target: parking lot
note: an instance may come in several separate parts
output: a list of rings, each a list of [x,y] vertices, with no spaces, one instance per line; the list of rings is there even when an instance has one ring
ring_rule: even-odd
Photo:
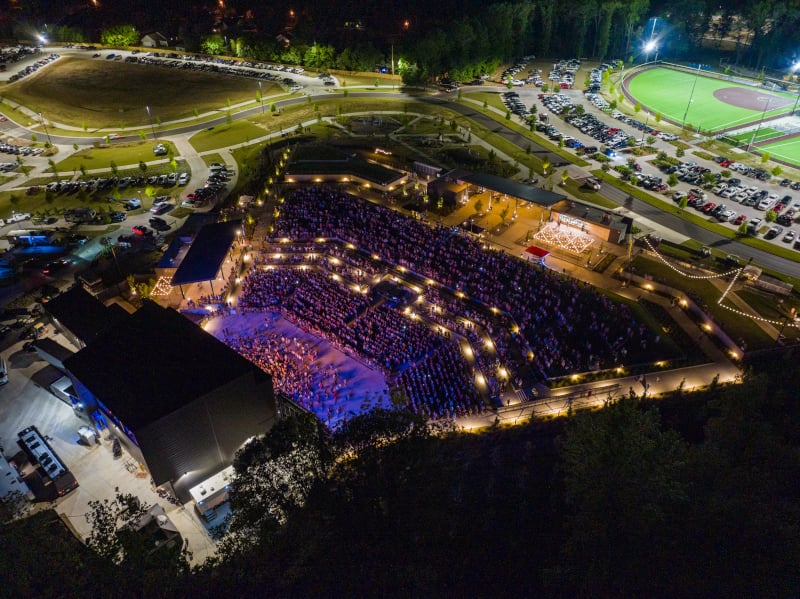
[[[800,215],[800,195],[795,198],[791,191],[800,191],[800,182],[783,179],[774,179],[763,169],[734,162],[718,157],[716,161],[707,161],[694,156],[677,164],[658,166],[652,163],[657,157],[656,153],[640,157],[633,156],[628,148],[642,144],[650,137],[654,138],[652,146],[674,158],[676,147],[668,143],[675,135],[660,130],[652,118],[636,119],[611,109],[603,98],[589,91],[563,90],[553,94],[544,94],[537,88],[523,87],[503,94],[505,103],[523,122],[534,117],[532,106],[536,107],[536,129],[554,142],[563,141],[563,145],[595,163],[589,168],[596,168],[600,165],[591,158],[596,152],[608,159],[610,168],[621,170],[620,176],[626,179],[632,174],[636,176],[637,185],[657,194],[664,199],[671,198],[677,205],[684,196],[693,200],[689,206],[708,216],[709,220],[737,229],[745,222],[750,223],[748,234],[761,237],[773,243],[800,250],[796,237],[796,220]],[[677,175],[678,184],[670,188],[667,184],[669,175]],[[730,177],[722,177],[722,170],[730,172]],[[582,111],[573,110],[578,105],[582,105]]]

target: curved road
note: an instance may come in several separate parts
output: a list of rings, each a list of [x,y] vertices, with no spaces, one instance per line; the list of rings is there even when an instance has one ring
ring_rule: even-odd
[[[800,264],[765,251],[722,236],[630,196],[615,187],[605,184],[600,191],[603,196],[626,208],[663,226],[706,245],[740,256],[744,260],[752,259],[755,263],[769,269],[795,277],[800,279]],[[381,98],[421,101],[448,108],[472,120],[520,148],[530,145],[534,154],[547,154],[554,167],[568,164],[564,159],[528,138],[510,129],[501,123],[467,105],[440,97],[423,94],[393,93],[379,92]],[[199,124],[190,124],[163,130],[158,134],[163,137],[194,132],[227,123],[227,115]],[[58,143],[70,145],[87,143],[87,137],[70,137],[50,134],[51,138]],[[260,105],[231,115],[237,120],[262,113]],[[306,97],[275,101],[275,105],[279,108],[309,101]],[[311,96],[312,99],[329,99],[344,98],[343,93],[327,93]],[[376,97],[376,92],[350,92],[349,97]],[[121,136],[120,141],[140,140],[139,135]]]

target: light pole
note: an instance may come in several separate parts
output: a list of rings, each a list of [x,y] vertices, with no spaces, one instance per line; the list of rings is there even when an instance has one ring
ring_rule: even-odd
[[[649,122],[650,112],[647,112],[647,114],[645,124],[643,131],[642,140],[642,145],[644,145],[646,132],[647,132],[648,124]]]
[[[645,45],[644,49],[646,53],[646,63],[648,63],[650,54],[655,49],[655,56],[654,63],[657,59],[658,51],[658,45],[656,41],[651,40]]]
[[[685,128],[685,125],[690,105],[693,99],[693,96],[698,78],[700,73],[700,63],[698,66],[696,74],[687,104],[683,117],[682,122],[682,128]]]
[[[259,98],[261,106],[261,111],[263,115],[264,112],[264,107],[262,91],[262,83],[259,79],[258,83],[259,91]]]
[[[655,60],[657,60],[658,49],[657,42],[654,38],[656,24],[658,20],[658,17],[654,17],[650,36],[644,47],[646,54],[646,63],[649,62],[649,58],[650,52],[654,50],[656,51],[655,56],[656,56]]]
[[[148,104],[147,104],[146,109],[146,110],[150,124],[152,133],[153,135],[153,139],[156,140],[157,138],[150,109]]]
[[[797,98],[794,105],[790,116],[793,116],[795,112],[800,101],[800,86],[798,90]],[[800,61],[797,61],[792,67],[790,72],[793,76],[796,72],[800,66]]]
[[[40,120],[44,129],[48,142],[49,145],[52,146],[52,142],[47,128],[46,123],[41,112],[37,113],[39,114]]]
[[[774,96],[769,95],[763,111],[756,130],[751,138],[747,148],[748,153],[749,152],[756,137],[759,132],[772,98]]]

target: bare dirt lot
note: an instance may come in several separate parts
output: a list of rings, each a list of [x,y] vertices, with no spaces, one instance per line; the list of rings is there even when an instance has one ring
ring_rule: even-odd
[[[255,101],[258,86],[255,80],[225,75],[151,65],[145,65],[95,59],[70,57],[62,59],[33,75],[3,89],[3,96],[44,114],[51,121],[89,128],[149,125],[146,106],[150,107],[153,118],[165,121],[194,116],[195,109],[201,113],[211,110],[225,111],[229,101],[233,104],[245,101]],[[269,82],[263,92],[265,96],[272,93]]]

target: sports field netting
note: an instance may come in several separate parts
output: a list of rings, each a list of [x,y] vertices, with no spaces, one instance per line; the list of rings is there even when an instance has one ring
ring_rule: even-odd
[[[636,73],[626,80],[626,87],[629,94],[644,107],[654,113],[660,113],[665,119],[678,124],[686,123],[706,131],[718,131],[759,121],[763,114],[766,118],[790,113],[797,99],[797,95],[785,92],[775,92],[730,81],[709,78],[697,73],[686,72],[662,67],[656,67]]]

